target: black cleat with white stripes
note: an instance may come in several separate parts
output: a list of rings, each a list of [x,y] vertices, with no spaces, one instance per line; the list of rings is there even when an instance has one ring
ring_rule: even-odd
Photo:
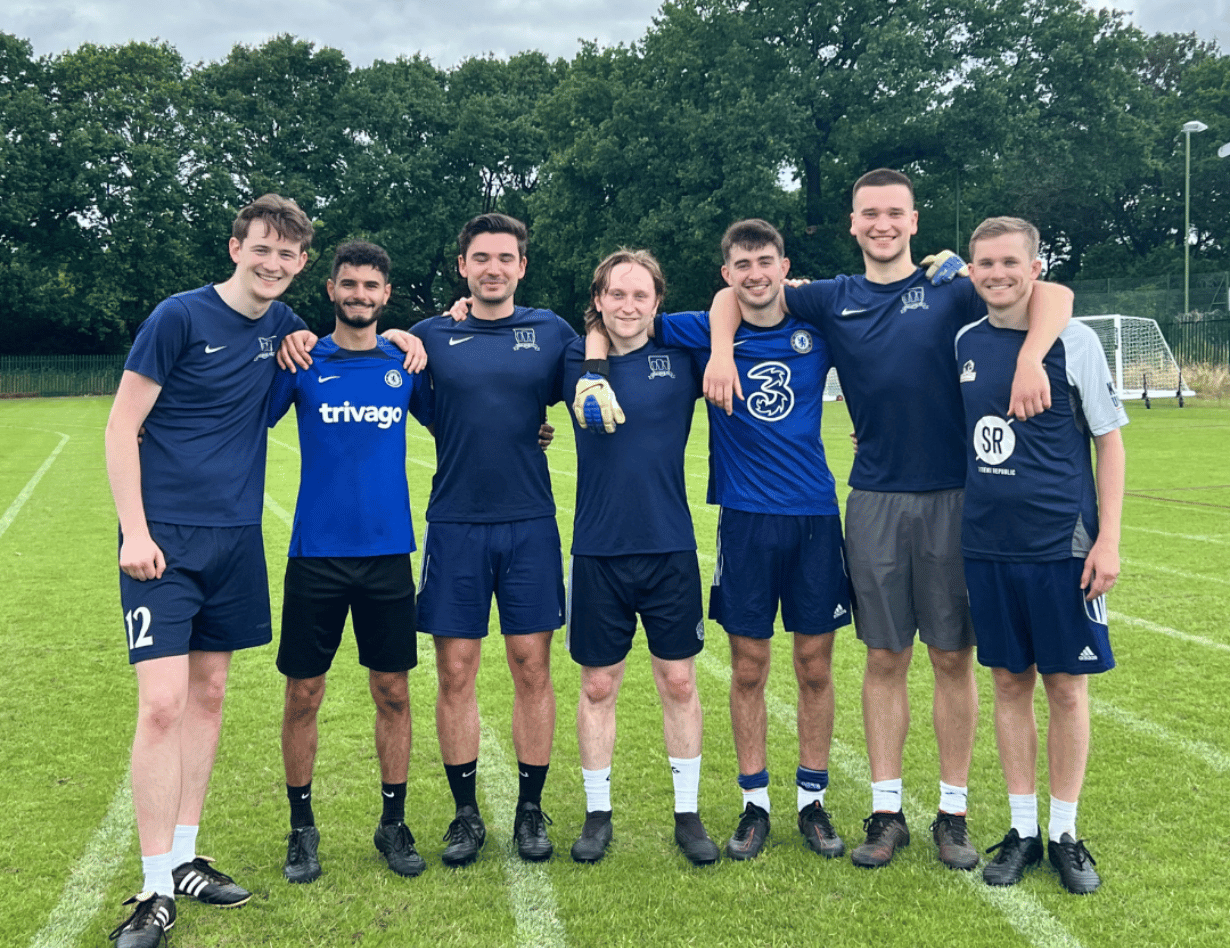
[[[136,906],[131,916],[109,934],[109,939],[116,942],[117,948],[154,948],[165,939],[166,933],[174,926],[176,918],[176,906],[174,898],[152,892],[143,892],[127,900],[122,904]]]
[[[216,870],[210,864],[214,861],[208,856],[197,856],[193,861],[182,864],[173,870],[175,896],[189,896],[205,904],[226,908],[240,907],[252,897],[250,892],[236,884],[232,878]]]

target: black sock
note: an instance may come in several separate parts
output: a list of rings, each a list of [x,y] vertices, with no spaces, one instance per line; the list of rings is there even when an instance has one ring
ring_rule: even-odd
[[[311,782],[298,788],[287,784],[287,796],[290,803],[290,822],[291,830],[314,825],[314,816],[311,803]]]
[[[477,760],[459,765],[445,765],[446,774],[457,810],[468,805],[477,810],[476,789],[476,774]]]
[[[518,761],[519,783],[519,794],[518,803],[529,802],[540,805],[542,792],[549,767],[549,765],[529,765]]]
[[[406,783],[391,784],[382,782],[382,791],[383,811],[381,819],[381,825],[404,822],[404,806],[406,791]]]

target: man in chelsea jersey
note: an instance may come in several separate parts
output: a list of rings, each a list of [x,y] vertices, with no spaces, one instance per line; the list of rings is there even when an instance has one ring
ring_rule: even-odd
[[[406,428],[410,414],[430,426],[429,392],[426,377],[403,370],[400,350],[376,335],[377,320],[391,293],[389,256],[381,247],[362,241],[349,241],[336,248],[327,290],[335,308],[335,331],[315,345],[309,371],[281,371],[275,379],[267,419],[272,427],[293,404],[297,412],[302,471],[287,564],[278,668],[287,678],[281,743],[292,826],[283,873],[293,883],[309,883],[320,875],[319,836],[311,803],[313,769],[317,745],[317,715],[325,693],[326,675],[340,642],[348,611],[351,615],[361,663],[369,669],[369,687],[376,706],[375,742],[381,772],[382,814],[373,842],[396,874],[415,877],[426,868],[404,819],[411,727],[407,673],[417,663],[414,590],[409,554],[415,549],[405,468]]]
[[[138,330],[106,426],[106,467],[120,522],[120,592],[127,632],[129,661],[135,666],[138,689],[137,725],[132,750],[133,798],[144,872],[143,892],[130,901],[134,913],[112,933],[120,948],[153,948],[176,921],[176,894],[223,907],[243,905],[251,895],[195,852],[197,833],[220,730],[231,652],[271,640],[270,612],[261,525],[266,449],[265,417],[279,341],[304,325],[278,298],[306,263],[313,225],[295,202],[269,193],[241,210],[234,223],[228,249],[236,270],[227,281],[177,295],[162,302]]]
[[[988,307],[988,317],[961,330],[955,342],[968,443],[962,548],[980,663],[993,669],[997,744],[1009,794],[1011,827],[983,876],[992,885],[1014,885],[1043,855],[1034,778],[1038,743],[1034,714],[1034,685],[1041,674],[1049,705],[1047,746],[1050,784],[1049,859],[1067,891],[1085,895],[1101,885],[1092,859],[1076,832],[1076,812],[1089,750],[1088,676],[1114,668],[1104,596],[1117,579],[1125,460],[1121,430],[1128,420],[1114,389],[1103,349],[1092,329],[1073,321],[1046,354],[1043,364],[1051,380],[1052,408],[1024,422],[1006,413],[1010,381],[1027,327],[1026,306],[1039,285],[1038,230],[1024,220],[1002,217],[985,220],[970,237],[971,280]],[[1096,471],[1091,463],[1089,440],[1096,446]]]
[[[872,813],[864,822],[866,840],[851,852],[852,862],[867,869],[885,865],[911,839],[902,808],[902,768],[910,715],[907,681],[916,635],[926,644],[934,678],[933,721],[939,753],[939,806],[931,831],[941,862],[953,869],[971,870],[979,861],[966,824],[968,781],[977,717],[977,697],[973,663],[974,633],[967,602],[960,551],[964,442],[959,386],[951,371],[951,344],[959,327],[982,316],[985,308],[966,279],[934,286],[912,260],[910,241],[918,226],[912,182],[900,172],[879,168],[862,176],[853,186],[850,232],[861,248],[866,272],[784,289],[784,310],[816,327],[826,340],[839,374],[858,441],[846,511],[846,539],[857,634],[868,648],[863,685],[863,717],[871,774]],[[1041,358],[1069,318],[1071,293],[1053,284],[1039,284],[1030,306],[1030,335],[1021,349],[1012,409],[1023,417],[1040,411],[1048,398]],[[706,373],[707,390],[728,404],[734,381],[731,342],[738,319],[738,298],[725,289],[712,302],[713,355]]]
[[[460,322],[445,318],[423,320],[411,329],[426,347],[433,393],[437,467],[427,512],[417,626],[434,637],[438,677],[436,731],[456,811],[441,860],[457,867],[474,861],[487,836],[476,797],[479,720],[475,685],[493,594],[497,600],[506,656],[514,687],[512,733],[520,779],[513,833],[520,858],[545,861],[553,852],[540,802],[554,735],[556,705],[550,670],[550,645],[554,631],[563,624],[564,598],[560,542],[547,462],[537,440],[546,406],[561,400],[562,351],[577,333],[553,312],[514,305],[514,294],[526,268],[527,233],[523,222],[493,212],[470,220],[460,232],[458,267],[472,294],[471,314]]]

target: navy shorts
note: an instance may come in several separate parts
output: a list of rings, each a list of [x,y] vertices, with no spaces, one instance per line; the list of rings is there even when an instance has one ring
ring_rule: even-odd
[[[285,576],[282,624],[276,667],[287,677],[301,679],[315,678],[328,672],[341,641],[348,612],[351,616],[361,665],[375,672],[403,672],[417,665],[417,646],[415,632],[415,594],[409,554],[367,557],[289,557]]]
[[[977,636],[977,653],[980,664],[1018,674],[1036,664],[1039,674],[1063,673],[1083,675],[1107,671],[1115,665],[1108,634],[1105,596],[1088,603],[1079,584],[1085,560],[1073,558],[1054,562],[1001,562],[965,559],[965,573]]]
[[[812,635],[828,633],[851,622],[850,589],[839,517],[835,514],[806,516],[755,513],[724,508],[720,510],[717,537],[717,562],[710,594],[709,618],[722,625],[726,633],[760,639],[771,638],[780,601],[783,627],[789,632]]]
[[[130,663],[196,651],[226,652],[263,645],[272,640],[269,594],[261,526],[213,527],[149,523],[150,536],[162,551],[167,563],[162,578],[140,581],[120,572],[120,594],[125,623]]]
[[[913,645],[916,634],[927,645],[943,651],[960,651],[976,644],[964,577],[961,544],[963,489],[915,493],[854,490],[848,495],[846,511],[846,543],[857,635],[868,648],[886,649],[898,654]]]
[[[564,586],[559,534],[554,516],[514,522],[485,524],[430,522],[424,535],[422,572],[420,576],[417,630],[444,637],[481,638],[487,635],[492,594],[496,597],[503,635],[528,634],[559,629],[564,623]]]
[[[566,646],[575,662],[586,667],[603,667],[619,663],[629,654],[639,613],[651,655],[663,660],[677,660],[694,656],[704,648],[704,627],[699,569],[695,550],[653,554],[637,554],[608,557],[575,556],[571,558]]]

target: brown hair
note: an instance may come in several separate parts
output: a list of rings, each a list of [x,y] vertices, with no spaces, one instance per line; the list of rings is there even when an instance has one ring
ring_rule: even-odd
[[[263,220],[269,229],[285,240],[299,242],[301,252],[309,249],[314,233],[313,223],[294,201],[269,192],[241,209],[232,226],[232,237],[241,243],[247,238],[251,224],[254,220]]]
[[[989,239],[1010,234],[1019,234],[1024,237],[1030,261],[1036,258],[1040,242],[1040,233],[1033,224],[1021,218],[1002,216],[987,219],[977,226],[971,235],[969,245],[970,261],[974,259],[976,242],[983,239]]]
[[[525,258],[528,242],[527,228],[524,223],[510,216],[500,213],[493,212],[478,216],[468,221],[459,234],[458,239],[460,257],[465,259],[469,246],[475,237],[485,233],[508,233],[516,238],[520,257]]]
[[[772,245],[781,257],[785,256],[784,240],[776,227],[761,219],[746,219],[733,223],[726,231],[721,240],[721,251],[724,262],[729,262],[731,251],[737,246],[745,250],[754,251],[766,246]]]
[[[914,200],[914,191],[911,179],[901,172],[886,168],[881,168],[867,172],[856,181],[852,189],[852,197],[861,189],[865,187],[876,187],[892,185],[901,185],[907,188],[910,194],[911,204]]]
[[[653,281],[658,304],[662,301],[666,291],[665,280],[659,263],[649,251],[621,248],[603,259],[595,269],[590,291],[590,299],[584,318],[586,332],[596,325],[605,331],[601,314],[596,308],[595,301],[608,287],[611,274],[615,267],[625,264],[639,265],[648,271]]]

